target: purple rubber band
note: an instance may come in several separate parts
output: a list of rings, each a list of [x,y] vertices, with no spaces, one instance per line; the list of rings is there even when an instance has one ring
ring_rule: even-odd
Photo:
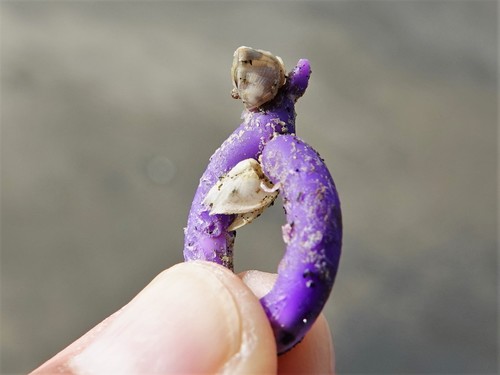
[[[333,181],[323,161],[313,149],[295,136],[295,103],[305,92],[311,72],[308,60],[302,59],[288,76],[287,81],[272,101],[265,104],[257,111],[244,110],[242,123],[210,158],[209,164],[201,179],[192,204],[185,233],[184,257],[186,261],[197,259],[211,261],[233,270],[233,248],[235,232],[227,229],[234,219],[234,215],[210,215],[208,208],[202,203],[209,190],[240,161],[251,158],[261,161],[263,170],[273,183],[279,183],[288,223],[284,226],[284,238],[288,248],[278,268],[278,278],[272,290],[260,300],[273,327],[279,354],[284,353],[298,343],[316,320],[328,298],[337,272],[341,248],[342,226],[339,200]]]

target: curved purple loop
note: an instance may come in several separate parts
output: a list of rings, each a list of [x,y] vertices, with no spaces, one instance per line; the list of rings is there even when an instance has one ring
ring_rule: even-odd
[[[270,292],[260,300],[269,318],[274,331],[280,353],[287,351],[303,338],[324,307],[334,282],[340,258],[342,238],[342,224],[340,203],[333,180],[324,162],[313,148],[293,135],[283,135],[270,141],[263,150],[261,162],[264,173],[275,183],[279,183],[287,219],[287,223],[283,228],[283,236],[287,247],[286,252],[279,265],[277,281]]]
[[[342,230],[339,201],[332,178],[322,160],[312,148],[294,136],[295,130],[295,102],[305,93],[311,72],[308,60],[302,59],[289,74],[286,82],[274,99],[255,111],[244,110],[242,123],[210,158],[209,164],[201,179],[193,200],[185,233],[184,257],[186,261],[199,259],[215,262],[233,270],[233,248],[235,232],[227,229],[234,219],[233,215],[209,215],[209,210],[202,203],[208,192],[216,182],[242,160],[250,158],[261,159],[264,172],[274,183],[279,182],[284,199],[284,207],[287,213],[287,223],[284,228],[284,238],[287,245],[287,250],[278,270],[278,279],[270,293],[262,298],[261,302],[274,329],[279,353],[287,351],[302,339],[321,311],[329,295],[337,270],[340,253]]]

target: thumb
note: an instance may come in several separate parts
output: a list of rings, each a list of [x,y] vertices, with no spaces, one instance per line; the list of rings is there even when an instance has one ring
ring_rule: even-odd
[[[60,372],[77,374],[178,373],[275,373],[277,365],[276,350],[273,334],[259,301],[238,277],[228,270],[213,263],[195,261],[177,265],[163,272],[156,278],[127,305],[38,369],[34,373]]]

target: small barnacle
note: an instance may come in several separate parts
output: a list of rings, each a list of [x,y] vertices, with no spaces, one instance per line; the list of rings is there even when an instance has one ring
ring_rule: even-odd
[[[236,99],[240,98],[248,110],[254,110],[275,97],[280,87],[284,85],[286,77],[284,64],[281,58],[273,55],[267,51],[250,48],[251,47],[241,46],[235,51],[231,71],[233,83],[232,97]]]
[[[249,223],[263,212],[265,208],[272,204],[278,193],[279,184],[273,185],[263,173],[260,165],[255,159],[249,158],[240,162],[226,174],[220,178],[218,182],[211,188],[204,199],[203,203],[209,210],[210,215],[219,214],[238,214],[228,230],[234,230],[244,225]]]

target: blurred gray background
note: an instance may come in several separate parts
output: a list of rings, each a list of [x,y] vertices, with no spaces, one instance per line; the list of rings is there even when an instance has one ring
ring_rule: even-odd
[[[334,176],[343,204],[345,236],[340,272],[325,312],[333,330],[339,373],[495,373],[497,369],[497,191],[497,51],[497,1],[207,2],[1,2],[1,372],[22,373],[31,370],[130,300],[159,272],[182,260],[183,232],[191,200],[209,156],[240,122],[241,103],[231,99],[229,71],[234,50],[241,44],[269,50],[282,57],[289,70],[302,57],[310,59],[313,71],[308,91],[298,104],[297,133],[321,153]],[[236,243],[236,269],[275,270],[283,251],[280,227],[285,218],[278,204],[253,224],[239,231]]]

